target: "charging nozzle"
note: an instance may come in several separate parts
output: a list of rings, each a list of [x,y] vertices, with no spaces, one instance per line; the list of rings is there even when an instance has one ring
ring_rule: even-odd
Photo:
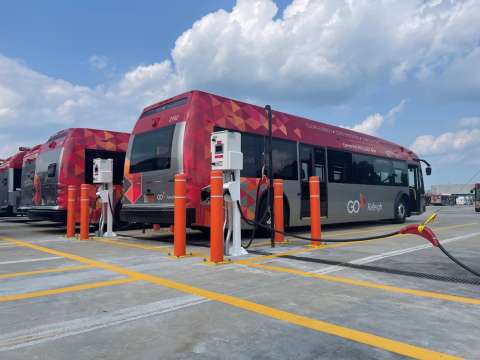
[[[424,225],[418,225],[412,224],[414,225],[409,225],[401,229],[400,229],[399,233],[402,234],[410,234],[417,235],[424,238],[432,244],[433,246],[438,247],[439,243],[438,239],[433,231],[428,227]]]

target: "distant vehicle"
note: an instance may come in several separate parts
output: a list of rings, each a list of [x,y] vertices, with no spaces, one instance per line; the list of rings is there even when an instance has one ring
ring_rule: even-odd
[[[121,217],[124,221],[168,225],[173,224],[173,178],[176,173],[184,172],[187,177],[187,224],[192,227],[209,227],[209,204],[204,189],[208,186],[211,166],[210,136],[213,131],[228,130],[241,132],[242,150],[244,158],[241,185],[243,211],[250,219],[255,216],[256,189],[261,177],[267,128],[267,121],[264,108],[200,91],[191,91],[145,108],[134,127],[125,164],[124,194]],[[425,192],[420,159],[411,151],[399,145],[368,135],[279,112],[273,112],[273,155],[274,177],[284,179],[285,209],[285,226],[309,225],[310,221],[308,180],[311,175],[319,176],[321,183],[321,209],[324,223],[335,223],[392,219],[401,223],[410,215],[423,213],[425,209]],[[259,204],[260,214],[266,206],[263,186]],[[432,172],[428,166],[427,175]]]
[[[436,206],[452,206],[456,204],[455,200],[455,196],[454,196],[450,194],[432,194],[431,197],[431,205]]]
[[[44,144],[40,147],[35,167],[34,194],[33,206],[28,210],[28,217],[61,222],[66,222],[67,190],[69,185],[76,185],[80,188],[81,183],[92,184],[93,158],[112,158],[114,162],[114,211],[118,214],[118,206],[122,193],[122,186],[124,161],[130,135],[125,133],[101,130],[78,128],[70,128],[59,132],[54,135]],[[95,187],[90,195],[92,207],[96,207],[91,214],[91,222],[97,222],[100,215],[100,206],[96,204]],[[77,195],[77,206],[79,206],[79,188]]]
[[[444,204],[442,200],[442,195],[440,194],[431,194],[431,197],[430,204],[434,206],[443,206]]]
[[[9,216],[16,215],[20,200],[21,188],[22,164],[23,157],[25,156],[25,151],[19,151],[18,153],[6,159],[2,162],[0,162],[0,215]]]
[[[467,205],[467,201],[466,197],[462,196],[457,196],[459,197],[456,197],[455,201],[456,205],[461,206]]]
[[[474,198],[475,210],[476,212],[480,212],[480,184],[478,183],[476,183],[474,189]]]
[[[32,207],[34,203],[35,191],[34,183],[35,179],[35,170],[36,162],[41,145],[37,145],[27,151],[23,159],[22,167],[21,184],[21,192],[20,203],[18,209],[18,214],[26,215],[28,210]]]

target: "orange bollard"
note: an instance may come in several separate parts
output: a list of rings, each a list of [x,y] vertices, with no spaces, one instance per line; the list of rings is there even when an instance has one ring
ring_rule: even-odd
[[[182,173],[175,175],[174,182],[174,246],[173,255],[177,257],[184,256],[186,255],[186,178],[185,174]]]
[[[318,176],[313,176],[309,178],[310,204],[311,231],[311,238],[316,240],[312,240],[311,245],[314,246],[318,246],[322,243],[317,239],[321,239],[321,222],[320,199],[320,182]]]
[[[224,206],[223,191],[223,176],[221,171],[211,171],[211,179],[210,183],[211,187],[210,212],[210,260],[215,263],[219,263],[223,262],[224,245],[223,242]]]
[[[155,231],[159,231],[161,227],[160,226],[159,224],[153,224],[153,230]]]
[[[73,185],[69,185],[68,187],[67,198],[67,226],[66,237],[70,238],[75,236],[75,227],[76,223],[75,219],[76,219],[75,213],[76,207],[76,202],[77,186]]]
[[[279,179],[275,179],[273,183],[274,189],[274,228],[275,230],[274,239],[276,243],[282,243],[284,240],[284,235],[279,232],[284,232],[284,219],[283,196],[283,180]]]
[[[89,196],[90,194],[90,185],[86,184],[82,184],[80,188],[80,240],[89,240],[89,230],[90,200]]]

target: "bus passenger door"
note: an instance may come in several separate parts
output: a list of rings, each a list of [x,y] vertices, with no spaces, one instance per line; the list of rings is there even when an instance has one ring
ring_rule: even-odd
[[[421,170],[418,166],[412,165],[408,165],[409,190],[409,196],[410,200],[409,209],[413,213],[421,211],[424,200],[423,179],[421,175]]]
[[[310,204],[309,181],[309,176],[318,176],[320,181],[321,214],[323,216],[327,216],[328,206],[327,197],[327,193],[325,151],[323,148],[314,148],[311,146],[300,144],[300,175],[301,197],[301,213],[300,211],[301,218],[306,218],[310,217]]]
[[[313,175],[319,177],[320,183],[320,189],[321,211],[321,216],[324,217],[328,216],[328,208],[327,185],[326,178],[327,174],[326,169],[326,152],[324,148],[314,148],[314,168]]]

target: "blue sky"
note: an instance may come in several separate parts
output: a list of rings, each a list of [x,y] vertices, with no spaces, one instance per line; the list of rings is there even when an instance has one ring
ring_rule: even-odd
[[[260,104],[270,103],[276,109],[374,134],[414,149],[434,164],[434,174],[426,183],[460,183],[466,181],[480,166],[477,154],[480,148],[480,2],[476,0],[456,1],[424,0],[387,1],[299,0],[145,1],[109,1],[30,1],[2,2],[0,6],[0,157],[9,155],[19,145],[43,142],[53,131],[72,126],[87,126],[130,131],[142,107],[185,90],[198,88]]]

